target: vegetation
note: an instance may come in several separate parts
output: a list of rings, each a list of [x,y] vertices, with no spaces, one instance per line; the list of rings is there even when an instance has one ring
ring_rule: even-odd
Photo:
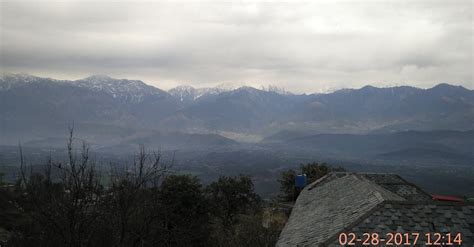
[[[260,198],[253,190],[253,184],[250,178],[245,176],[241,176],[237,179],[230,177],[224,177],[219,177],[219,180],[210,184],[206,189],[206,193],[212,208],[212,212],[222,225],[226,227],[233,225],[238,221],[237,216],[243,214],[251,214],[258,210],[260,203]]]
[[[284,222],[269,220],[268,213],[263,202],[255,192],[253,183],[249,176],[223,177],[204,187],[195,176],[172,174],[170,167],[161,163],[159,153],[148,153],[141,147],[132,164],[122,171],[115,170],[108,175],[107,183],[103,182],[102,173],[90,159],[88,146],[84,143],[79,153],[73,146],[73,132],[71,128],[67,150],[68,157],[67,162],[55,162],[50,158],[41,173],[26,169],[21,153],[21,177],[13,187],[0,186],[0,246],[7,246],[176,246],[274,246]]]
[[[280,174],[280,178],[278,180],[280,184],[280,196],[282,200],[287,201],[295,201],[302,189],[295,187],[295,179],[298,174],[305,174],[307,177],[307,182],[308,184],[313,182],[324,176],[330,172],[344,171],[345,169],[341,167],[331,167],[324,163],[320,164],[315,162],[312,163],[302,164],[301,163],[299,172],[292,169],[285,170]]]
[[[265,202],[255,193],[252,179],[248,176],[223,176],[204,186],[196,176],[173,174],[171,166],[162,163],[160,153],[148,153],[142,145],[133,162],[123,169],[115,167],[109,173],[105,173],[90,159],[88,147],[84,142],[79,150],[73,147],[74,137],[71,128],[67,148],[67,162],[56,162],[50,157],[41,172],[26,168],[21,145],[20,149],[20,178],[15,185],[0,183],[0,246],[7,246],[196,246],[275,246],[279,233],[286,222],[287,205],[276,202]],[[296,174],[306,174],[309,183],[313,182],[332,171],[341,171],[345,169],[331,167],[325,164],[311,163],[301,164],[299,170],[290,169],[282,172],[279,180],[283,201],[294,201],[300,192],[295,186]]]

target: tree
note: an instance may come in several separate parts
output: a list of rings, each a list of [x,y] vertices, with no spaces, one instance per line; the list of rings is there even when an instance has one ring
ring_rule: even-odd
[[[250,177],[241,175],[237,177],[232,177],[222,176],[216,181],[207,186],[206,190],[206,194],[211,206],[211,214],[220,220],[220,221],[224,227],[228,227],[236,223],[236,215],[248,213],[258,207],[260,202],[260,198],[254,191],[254,185]]]
[[[9,239],[11,239],[14,232],[18,227],[25,223],[24,220],[25,218],[20,210],[16,206],[15,208],[13,193],[9,190],[0,185],[0,246],[5,246]]]
[[[254,191],[254,186],[250,177],[241,175],[237,177],[232,177],[222,176],[216,181],[207,186],[206,191],[206,195],[210,204],[210,213],[213,219],[210,240],[211,246],[266,246],[259,243],[270,237],[269,231],[262,226],[262,205],[260,197]],[[247,235],[250,226],[254,231],[250,230],[251,233],[256,235]]]
[[[53,162],[50,158],[43,172],[34,172],[31,168],[28,176],[25,168],[21,145],[20,147],[21,179],[18,184],[15,202],[21,212],[28,216],[21,225],[14,230],[9,242],[13,246],[155,246],[160,239],[161,235],[157,234],[161,228],[163,214],[160,211],[160,192],[159,187],[163,178],[169,167],[160,163],[160,155],[156,153],[150,154],[141,146],[133,164],[126,167],[126,171],[113,173],[110,178],[111,182],[105,188],[102,183],[101,175],[89,159],[87,144],[83,143],[79,156],[73,146],[73,131],[71,127],[67,148],[67,162]]]
[[[30,176],[26,175],[21,145],[20,146],[20,155],[21,177],[20,188],[24,193],[19,194],[17,201],[23,211],[28,215],[31,226],[26,225],[21,231],[24,235],[20,235],[18,240],[24,246],[44,245],[53,246],[90,246],[96,232],[95,224],[100,216],[97,206],[100,202],[103,189],[100,183],[100,175],[95,168],[94,164],[89,159],[89,148],[84,142],[79,156],[73,146],[73,130],[72,126],[69,130],[69,137],[67,145],[68,160],[64,163],[53,163],[50,158],[43,174],[30,172]],[[53,170],[57,175],[57,181],[53,180],[51,175]]]
[[[150,153],[146,151],[144,146],[140,146],[138,154],[135,157],[133,164],[125,167],[125,171],[119,171],[115,170],[111,176],[111,181],[110,188],[105,195],[102,205],[102,210],[105,217],[102,223],[104,225],[103,230],[108,232],[106,242],[113,246],[151,246],[156,245],[161,239],[159,233],[162,229],[158,227],[161,223],[160,190],[160,184],[167,173],[170,167],[160,162],[161,156],[158,152]]]
[[[319,164],[315,162],[311,163],[305,164],[300,165],[301,172],[302,174],[306,174],[308,182],[308,184],[313,182],[324,176],[330,172],[331,168],[324,163],[323,164]]]
[[[280,184],[280,196],[283,200],[288,201],[295,201],[302,189],[296,188],[295,183],[297,173],[293,169],[289,169],[280,173],[280,177],[278,180]],[[308,184],[313,182],[326,175],[330,172],[336,172],[345,171],[345,169],[341,167],[331,167],[324,163],[320,164],[316,162],[312,162],[314,163],[302,164],[300,166],[300,174],[306,174],[308,182]]]
[[[293,169],[289,169],[282,172],[278,181],[280,184],[280,198],[281,198],[285,201],[294,201],[296,198],[297,193],[297,189],[295,186],[296,173]]]
[[[160,189],[161,211],[163,222],[163,229],[162,234],[163,242],[159,245],[170,246],[206,246],[209,233],[209,206],[203,193],[202,186],[197,177],[188,175],[172,175],[167,177],[163,182]]]
[[[188,175],[169,175],[170,167],[160,162],[160,153],[148,153],[142,145],[132,164],[127,165],[123,171],[117,166],[108,174],[107,181],[103,180],[101,174],[89,157],[89,148],[84,142],[78,151],[73,147],[74,140],[72,127],[67,144],[67,157],[65,162],[53,162],[51,156],[46,164],[38,167],[44,167],[43,172],[31,166],[26,170],[21,144],[20,155],[21,178],[11,191],[0,187],[0,246],[67,246],[71,247],[94,246],[221,246],[273,246],[282,227],[265,216],[261,199],[254,191],[254,185],[250,177],[241,175],[236,177],[222,177],[204,188],[196,177]]]

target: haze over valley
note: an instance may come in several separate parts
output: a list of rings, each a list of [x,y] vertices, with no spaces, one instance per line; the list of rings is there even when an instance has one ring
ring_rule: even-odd
[[[274,195],[278,189],[275,180],[280,170],[306,162],[317,161],[338,165],[354,171],[397,172],[410,178],[430,191],[469,194],[474,183],[474,91],[460,86],[442,84],[426,89],[406,86],[379,88],[370,85],[356,89],[345,89],[319,94],[296,94],[274,87],[259,89],[247,86],[236,87],[195,88],[183,85],[166,91],[137,80],[115,79],[101,74],[74,81],[50,79],[24,74],[6,74],[0,78],[0,131],[1,139],[0,165],[10,179],[14,179],[19,143],[26,149],[33,163],[43,159],[50,153],[58,153],[65,148],[68,126],[73,125],[78,139],[87,141],[98,159],[119,163],[135,152],[141,143],[151,150],[161,150],[168,161],[173,160],[175,169],[180,172],[197,174],[205,181],[210,181],[220,174],[246,173],[255,177],[258,191],[266,195]],[[449,188],[438,186],[440,181],[450,181],[453,186]]]
[[[244,246],[339,246],[384,242],[388,245],[469,245],[474,242],[474,50],[473,0],[291,0],[224,0],[92,0],[0,0],[0,247],[167,246],[239,247]]]

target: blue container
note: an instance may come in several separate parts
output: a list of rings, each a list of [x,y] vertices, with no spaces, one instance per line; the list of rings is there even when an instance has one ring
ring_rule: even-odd
[[[301,174],[303,175],[297,175],[295,181],[295,186],[298,188],[304,188],[306,186],[307,182],[307,178],[306,174]]]

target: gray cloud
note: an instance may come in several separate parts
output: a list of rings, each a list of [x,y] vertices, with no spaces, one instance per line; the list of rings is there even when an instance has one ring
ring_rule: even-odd
[[[396,85],[409,85],[428,87],[441,82],[447,82],[473,88],[473,29],[471,0],[447,1],[429,0],[393,1],[353,0],[272,2],[268,1],[165,1],[161,2],[135,1],[18,1],[0,1],[1,51],[1,70],[7,72],[25,72],[43,76],[73,79],[97,73],[120,77],[142,79],[161,88],[169,88],[183,83],[198,86],[210,86],[224,82],[245,82],[251,85],[272,84],[298,92],[314,92],[346,87],[359,87],[366,84],[381,86]]]

